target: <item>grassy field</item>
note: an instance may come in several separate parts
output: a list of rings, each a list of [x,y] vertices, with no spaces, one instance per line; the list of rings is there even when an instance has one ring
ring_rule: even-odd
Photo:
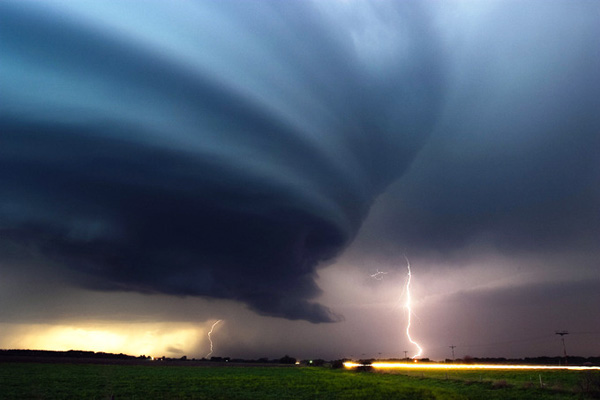
[[[208,367],[72,364],[14,363],[0,363],[0,399],[180,399],[409,399],[413,400],[428,399],[572,399],[591,398],[592,392],[582,393],[581,384],[590,378],[598,379],[600,372],[589,378],[585,372],[568,371],[516,372],[491,371],[481,372],[471,371],[449,372],[447,378],[444,372],[425,371],[411,371],[407,373],[361,372],[312,367]],[[540,388],[539,373],[545,386]]]

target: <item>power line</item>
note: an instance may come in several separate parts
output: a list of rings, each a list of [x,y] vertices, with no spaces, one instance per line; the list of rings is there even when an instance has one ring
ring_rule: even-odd
[[[559,336],[560,334],[563,347],[563,351],[565,360],[565,365],[567,365],[567,359],[568,361],[564,336],[569,334],[569,332],[565,330],[561,330],[563,331],[555,331],[555,334]]]

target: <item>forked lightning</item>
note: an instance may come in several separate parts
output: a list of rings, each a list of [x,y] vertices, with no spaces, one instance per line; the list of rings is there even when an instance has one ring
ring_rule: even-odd
[[[211,327],[210,331],[208,333],[208,339],[210,343],[210,352],[204,357],[207,358],[213,353],[213,343],[211,338],[211,334],[212,334],[214,329],[217,324],[221,322],[221,320],[217,320]]]

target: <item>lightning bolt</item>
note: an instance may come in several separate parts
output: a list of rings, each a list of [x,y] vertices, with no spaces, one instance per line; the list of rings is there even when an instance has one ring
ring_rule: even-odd
[[[406,299],[404,307],[408,313],[408,317],[406,329],[406,334],[410,343],[411,343],[417,347],[418,351],[412,358],[414,359],[422,354],[423,350],[418,343],[413,340],[410,335],[411,317],[412,313],[411,304],[411,296],[410,292],[411,274],[410,263],[405,254],[404,256],[407,262],[407,267],[408,271],[405,289]]]
[[[373,274],[372,274],[369,276],[377,280],[383,280],[383,275],[387,274],[388,272],[379,271],[379,269],[377,269],[377,272]]]
[[[213,353],[213,343],[211,338],[211,334],[212,334],[214,329],[216,325],[222,321],[223,320],[217,320],[211,327],[210,331],[208,333],[208,339],[210,343],[210,352],[204,357],[207,358]]]

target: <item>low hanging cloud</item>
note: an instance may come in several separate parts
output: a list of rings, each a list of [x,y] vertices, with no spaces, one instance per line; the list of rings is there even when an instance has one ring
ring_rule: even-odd
[[[326,307],[311,301],[320,292],[314,280],[318,265],[336,256],[353,239],[374,198],[406,170],[436,123],[444,92],[443,57],[424,11],[415,4],[380,3],[379,7],[278,2],[219,3],[109,2],[3,2],[0,6],[0,50],[3,55],[0,85],[4,100],[0,105],[0,241],[3,246],[35,250],[38,268],[54,268],[80,286],[105,291],[117,290],[229,299],[241,302],[259,314],[327,323],[342,318]]]

